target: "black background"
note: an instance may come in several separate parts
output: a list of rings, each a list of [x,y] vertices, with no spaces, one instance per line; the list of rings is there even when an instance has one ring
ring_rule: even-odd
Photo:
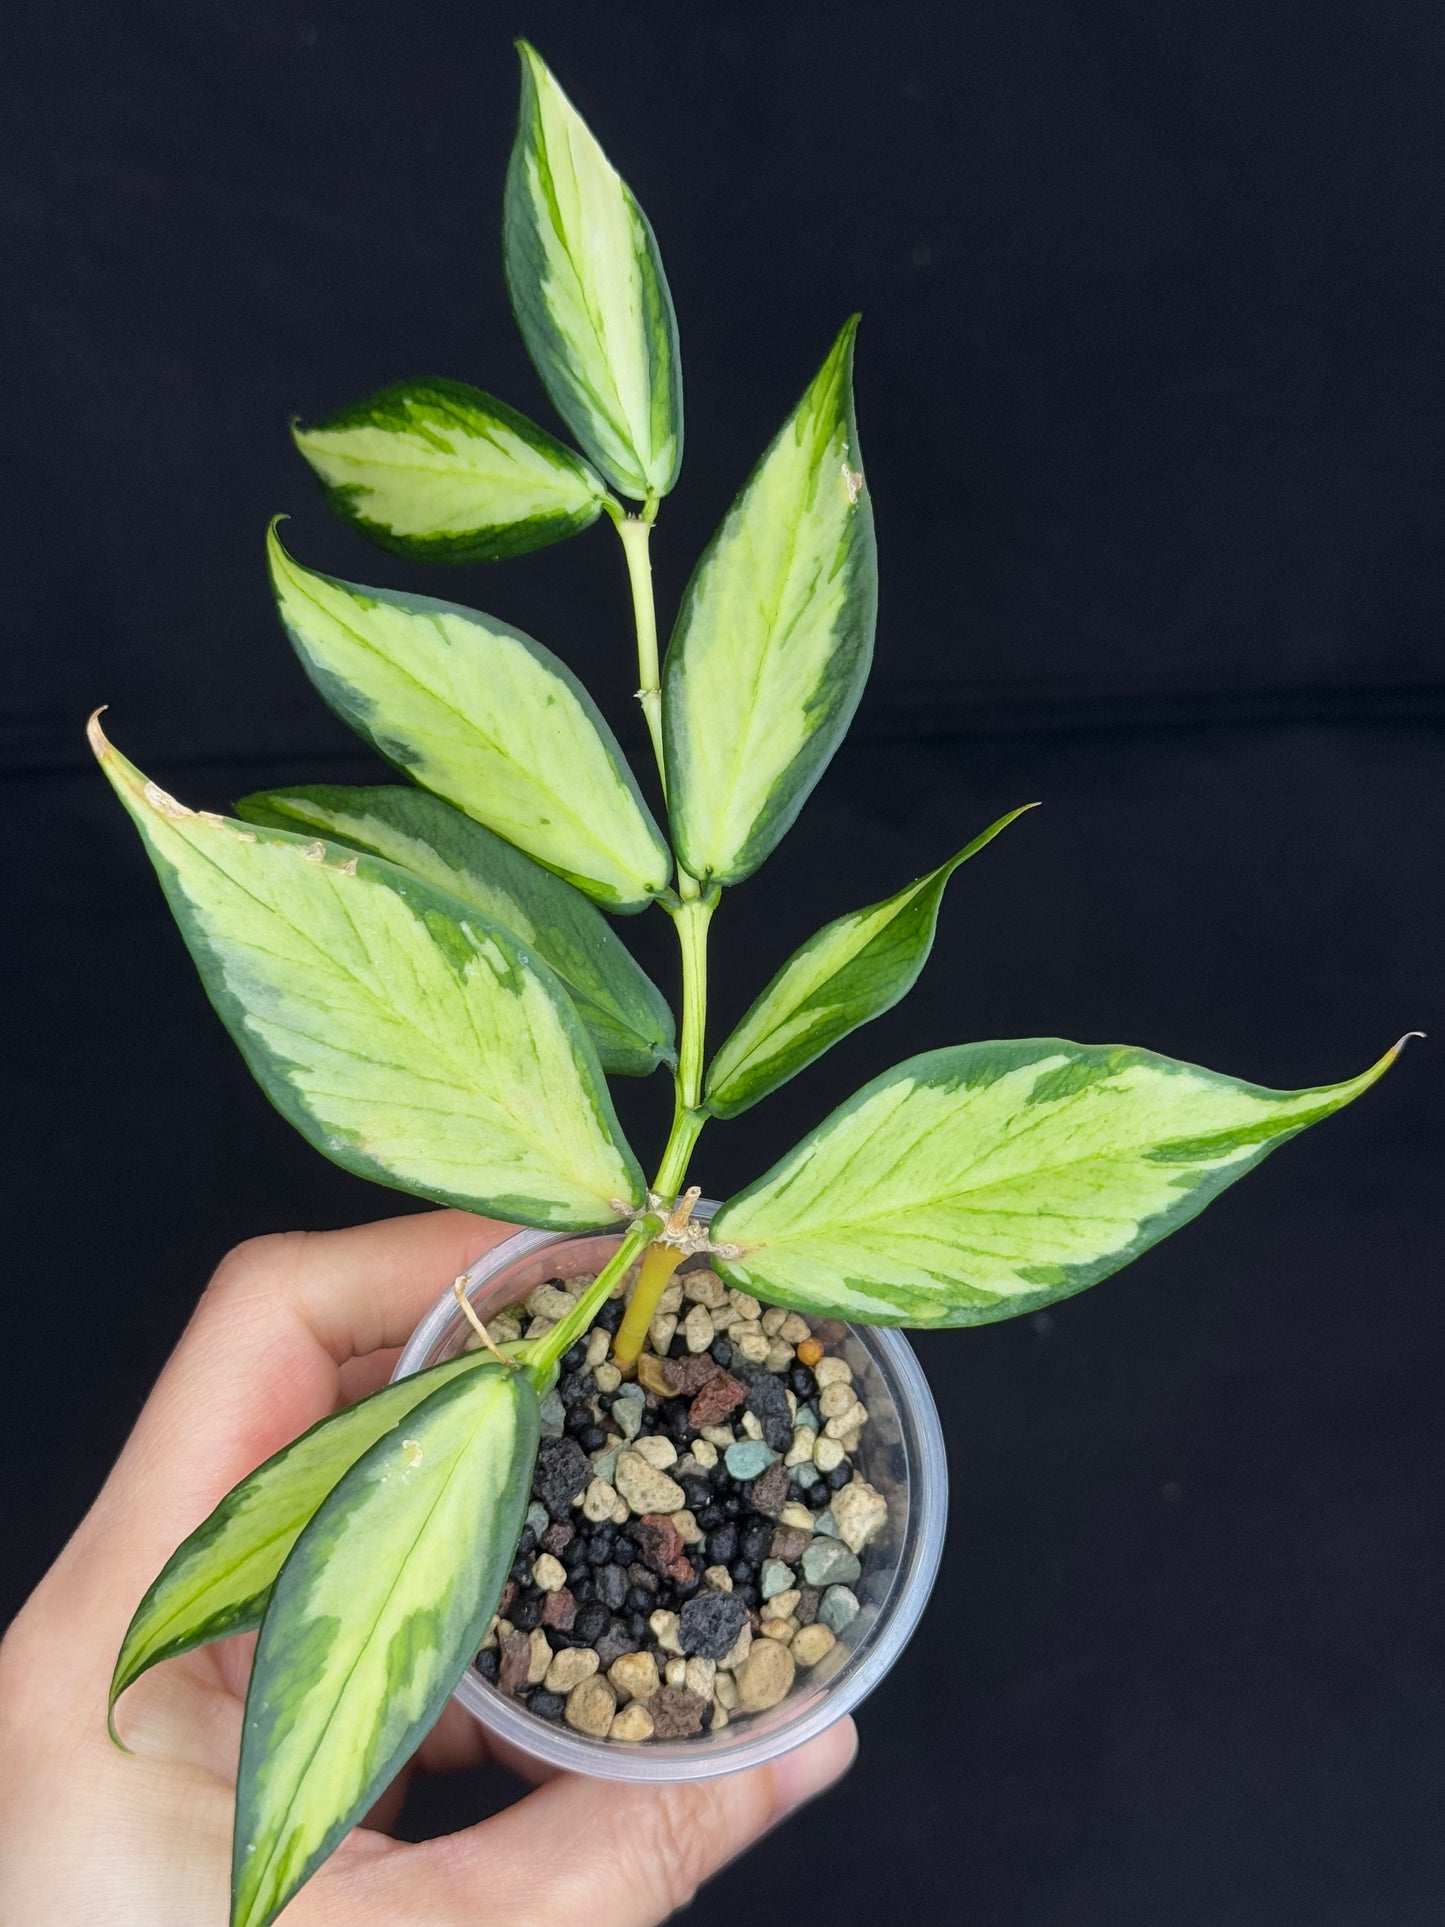
[[[1439,1026],[1445,694],[1441,124],[1445,37],[1435,6],[1044,4],[616,7],[142,0],[106,7],[27,0],[8,16],[4,120],[5,770],[10,1040],[4,1609],[17,1606],[86,1505],[216,1258],[248,1233],[379,1216],[396,1201],[324,1164],[268,1110],[208,1009],[133,836],[83,751],[83,717],[100,700],[119,744],[198,806],[281,780],[367,780],[375,767],[312,695],[269,610],[259,544],[277,509],[307,563],[477,603],[542,637],[588,679],[642,767],[620,557],[605,525],[562,549],[487,571],[413,571],[329,523],[285,427],[418,371],[468,378],[551,420],[506,313],[496,237],[516,91],[511,33],[535,37],[651,213],[679,308],[688,388],[688,457],[654,544],[665,620],[696,551],[850,309],[862,307],[858,416],[878,517],[884,583],[877,670],[855,732],[780,854],[723,905],[715,1038],[792,945],[824,919],[896,888],[1015,802],[1046,802],[956,879],[921,989],[739,1125],[712,1128],[696,1174],[725,1196],[876,1069],[945,1040],[1044,1033],[1141,1044],[1282,1087],[1352,1075],[1405,1028]],[[1437,1809],[1445,1746],[1440,1614],[1440,1075],[1427,1042],[1361,1105],[1284,1153],[1177,1239],[1050,1318],[926,1338],[919,1349],[944,1411],[956,1495],[943,1582],[913,1647],[862,1713],[863,1756],[846,1787],[700,1896],[694,1922],[952,1918],[998,1927],[1392,1927],[1437,1921],[1445,1867]],[[414,1804],[414,1825],[461,1824],[499,1791],[487,1781]],[[621,1093],[635,1135],[655,1142],[662,1087]],[[667,983],[672,966],[661,920],[624,926]]]

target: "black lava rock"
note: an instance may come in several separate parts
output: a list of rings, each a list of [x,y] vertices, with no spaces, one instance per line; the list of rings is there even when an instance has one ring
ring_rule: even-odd
[[[853,1474],[851,1463],[846,1458],[824,1475],[823,1481],[831,1491],[836,1492],[851,1481]]]
[[[782,1380],[770,1372],[753,1380],[744,1407],[757,1418],[765,1441],[774,1451],[785,1452],[792,1443],[793,1421]]]
[[[519,1631],[529,1633],[537,1627],[540,1622],[542,1608],[540,1599],[536,1595],[521,1598],[514,1602],[510,1616],[513,1626]]]
[[[697,1593],[686,1601],[679,1614],[678,1639],[684,1653],[720,1661],[732,1650],[748,1617],[747,1604],[734,1593],[708,1589]]]
[[[606,1632],[612,1621],[612,1615],[603,1603],[591,1602],[579,1608],[575,1618],[573,1630],[578,1643],[591,1645]]]
[[[534,1495],[544,1506],[553,1520],[566,1520],[570,1513],[572,1500],[585,1489],[592,1476],[592,1466],[584,1451],[573,1438],[548,1438],[542,1440],[539,1447],[532,1488]]]
[[[475,1660],[475,1668],[481,1676],[493,1683],[497,1681],[499,1670],[499,1657],[495,1647],[478,1653]]]
[[[615,1617],[595,1643],[600,1669],[604,1672],[622,1655],[638,1651],[639,1639],[630,1632],[624,1621]]]
[[[532,1694],[527,1703],[530,1711],[542,1718],[554,1722],[561,1719],[565,1705],[564,1697],[559,1694],[540,1689]]]
[[[621,1611],[626,1602],[630,1582],[624,1569],[613,1562],[597,1567],[594,1584],[597,1599],[614,1613]]]
[[[812,1400],[817,1391],[816,1379],[811,1369],[805,1365],[795,1364],[787,1376],[789,1385],[802,1404]]]
[[[579,1370],[585,1362],[587,1347],[587,1341],[579,1338],[559,1360],[562,1372],[573,1372]]]
[[[739,1534],[736,1524],[729,1522],[718,1526],[710,1532],[706,1544],[709,1563],[730,1566],[738,1555]]]
[[[745,1527],[740,1536],[740,1550],[742,1558],[752,1565],[757,1566],[769,1556],[774,1523],[767,1519],[754,1519]]]
[[[732,1348],[728,1340],[722,1336],[717,1336],[709,1348],[710,1354],[717,1364],[726,1370],[730,1367],[732,1356]]]
[[[604,1304],[595,1321],[595,1325],[615,1336],[625,1314],[625,1307],[623,1300],[609,1300]]]

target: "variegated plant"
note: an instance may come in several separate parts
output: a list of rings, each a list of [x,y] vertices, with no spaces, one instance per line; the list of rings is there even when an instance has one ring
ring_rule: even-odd
[[[629,1365],[679,1258],[706,1236],[690,1219],[689,1158],[708,1118],[733,1118],[902,997],[926,961],[947,879],[1019,811],[886,900],[837,917],[785,962],[710,1061],[704,1061],[708,929],[722,892],[769,856],[818,781],[857,707],[873,650],[877,551],[853,403],[854,320],[845,325],[697,563],[661,668],[647,547],[682,456],[682,400],[676,321],[653,230],[540,57],[524,45],[521,121],[506,183],[504,245],[510,299],[537,372],[580,453],[491,396],[452,380],[405,381],[295,434],[337,514],[386,550],[425,562],[493,560],[570,537],[605,515],[620,535],[632,586],[643,712],[655,753],[666,835],[598,708],[560,657],[504,622],[447,601],[342,582],[305,568],[270,531],[268,565],[282,622],[319,692],[414,786],[298,787],[243,798],[234,817],[190,809],[145,778],[91,725],[100,763],[139,829],[212,1000],[269,1097],[319,1150],[351,1170],[423,1197],[558,1232],[622,1225],[617,1253],[564,1321],[501,1360],[470,1352],[326,1420],[245,1479],[173,1556],[138,1609],[116,1666],[112,1701],[148,1667],[206,1641],[260,1626],[238,1779],[233,1927],[263,1927],[375,1798],[442,1707],[494,1610],[520,1530],[538,1438],[538,1397],[627,1269],[643,1260],[615,1353]],[[1276,1092],[1136,1049],[1043,1039],[956,1045],[903,1062],[868,1084],[715,1216],[709,1247],[723,1275],[763,1300],[844,1319],[925,1327],[975,1324],[1032,1311],[1096,1283],[1172,1231],[1280,1143],[1363,1093],[1396,1055],[1337,1085]],[[676,1087],[672,1130],[649,1174],[622,1136],[605,1080],[663,1066]],[[676,924],[681,954],[681,1024],[605,920],[655,904]]]

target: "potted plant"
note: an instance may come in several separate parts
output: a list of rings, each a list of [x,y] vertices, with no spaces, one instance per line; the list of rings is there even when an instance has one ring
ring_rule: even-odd
[[[941,1529],[942,1472],[934,1417],[903,1342],[876,1327],[972,1325],[1039,1309],[1097,1282],[1183,1223],[1280,1143],[1363,1093],[1399,1051],[1340,1085],[1276,1092],[1137,1049],[1040,1039],[950,1045],[885,1070],[740,1194],[704,1208],[690,1169],[707,1122],[735,1118],[908,991],[925,963],[947,879],[1021,812],[1015,810],[886,901],[841,914],[784,963],[710,1061],[705,1054],[709,929],[724,893],[763,863],[797,815],[854,715],[871,659],[876,601],[875,533],[853,410],[854,320],[847,323],[698,562],[661,662],[647,550],[682,457],[677,326],[656,242],[641,209],[539,57],[522,45],[522,110],[506,186],[503,241],[511,301],[534,364],[575,448],[485,393],[447,379],[401,383],[295,435],[340,517],[385,548],[427,562],[495,561],[612,522],[626,558],[663,830],[606,722],[570,668],[518,629],[459,605],[317,575],[267,536],[281,620],[319,691],[411,784],[297,788],[244,798],[233,818],[188,807],[143,776],[90,724],[95,753],[144,840],[212,1000],[267,1094],[314,1145],[350,1171],[530,1228],[456,1284],[386,1389],[319,1424],[244,1480],[170,1559],[137,1609],[115,1669],[111,1704],[149,1666],[210,1640],[259,1626],[238,1774],[232,1927],[264,1927],[366,1810],[457,1688],[533,1745],[614,1773],[704,1772],[800,1737],[889,1665],[926,1596]],[[622,1136],[605,1080],[663,1068],[675,1084],[672,1130],[646,1167]],[[680,1021],[605,920],[657,907],[676,927],[681,963]]]

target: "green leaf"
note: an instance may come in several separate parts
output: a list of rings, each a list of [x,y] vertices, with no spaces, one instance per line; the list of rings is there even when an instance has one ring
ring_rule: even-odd
[[[709,1069],[705,1095],[706,1107],[718,1117],[735,1117],[799,1072],[847,1034],[893,1007],[917,980],[932,947],[942,895],[952,873],[1033,804],[1004,815],[947,862],[888,899],[839,918],[816,933],[783,965],[718,1051]]]
[[[1342,1108],[1374,1083],[1399,1053],[1398,1044],[1360,1077],[1338,1085],[1286,1092],[1269,1090],[1135,1048],[1036,1039],[962,1046],[916,1056],[866,1085],[761,1179],[723,1207],[710,1229],[739,1252],[718,1264],[734,1284],[775,1303],[872,1324],[973,1325],[1030,1312],[1079,1291],[1116,1271],[1189,1219],[1286,1139]]]
[[[562,1229],[601,1227],[644,1198],[642,1174],[622,1137],[592,1045],[552,971],[500,924],[393,865],[330,843],[192,811],[158,788],[115,751],[92,719],[92,744],[106,774],[138,826],[212,1002],[271,1100],[319,1150],[349,1170],[428,1198],[523,1223]]]
[[[521,106],[505,189],[503,237],[505,268],[512,305],[530,357],[553,403],[586,452],[617,488],[636,499],[667,494],[677,478],[683,443],[681,372],[676,320],[655,237],[639,205],[539,55],[523,40]]]
[[[738,496],[692,576],[666,659],[663,694],[665,743],[674,841],[685,868],[702,881],[735,882],[755,871],[792,823],[840,742],[857,707],[871,660],[877,598],[876,549],[871,505],[861,470],[851,386],[856,317],[845,326],[821,370]]]
[[[278,1571],[304,1526],[347,1470],[420,1402],[460,1372],[481,1368],[486,1356],[466,1353],[393,1384],[318,1423],[242,1479],[171,1556],[137,1608],[118,1656],[110,1691],[110,1708],[130,1685],[156,1663],[259,1625]]]
[[[539,1435],[537,1398],[523,1374],[490,1365],[452,1380],[419,1404],[345,1474],[302,1533],[275,1583],[259,1637],[247,1698],[237,1783],[233,1869],[232,1927],[265,1927],[386,1787],[435,1721],[473,1655],[495,1609],[523,1522]]]
[[[605,1072],[643,1076],[673,1058],[674,1020],[669,1006],[592,903],[577,890],[438,797],[401,786],[342,787],[325,785],[257,793],[235,806],[245,821],[326,836],[395,864],[481,911],[520,938],[558,974],[591,1037]]]
[[[578,680],[545,648],[503,622],[447,602],[361,587],[308,571],[287,555],[272,528],[268,541],[273,586],[283,622],[311,678],[332,707],[394,764],[614,912],[637,911],[667,886],[670,866],[667,848],[610,730]]]
[[[320,478],[333,511],[382,547],[409,558],[440,562],[492,561],[542,548],[587,528],[601,512],[606,490],[590,468],[560,442],[501,401],[471,386],[442,378],[425,378],[392,385],[308,428],[292,427],[297,446]]]

